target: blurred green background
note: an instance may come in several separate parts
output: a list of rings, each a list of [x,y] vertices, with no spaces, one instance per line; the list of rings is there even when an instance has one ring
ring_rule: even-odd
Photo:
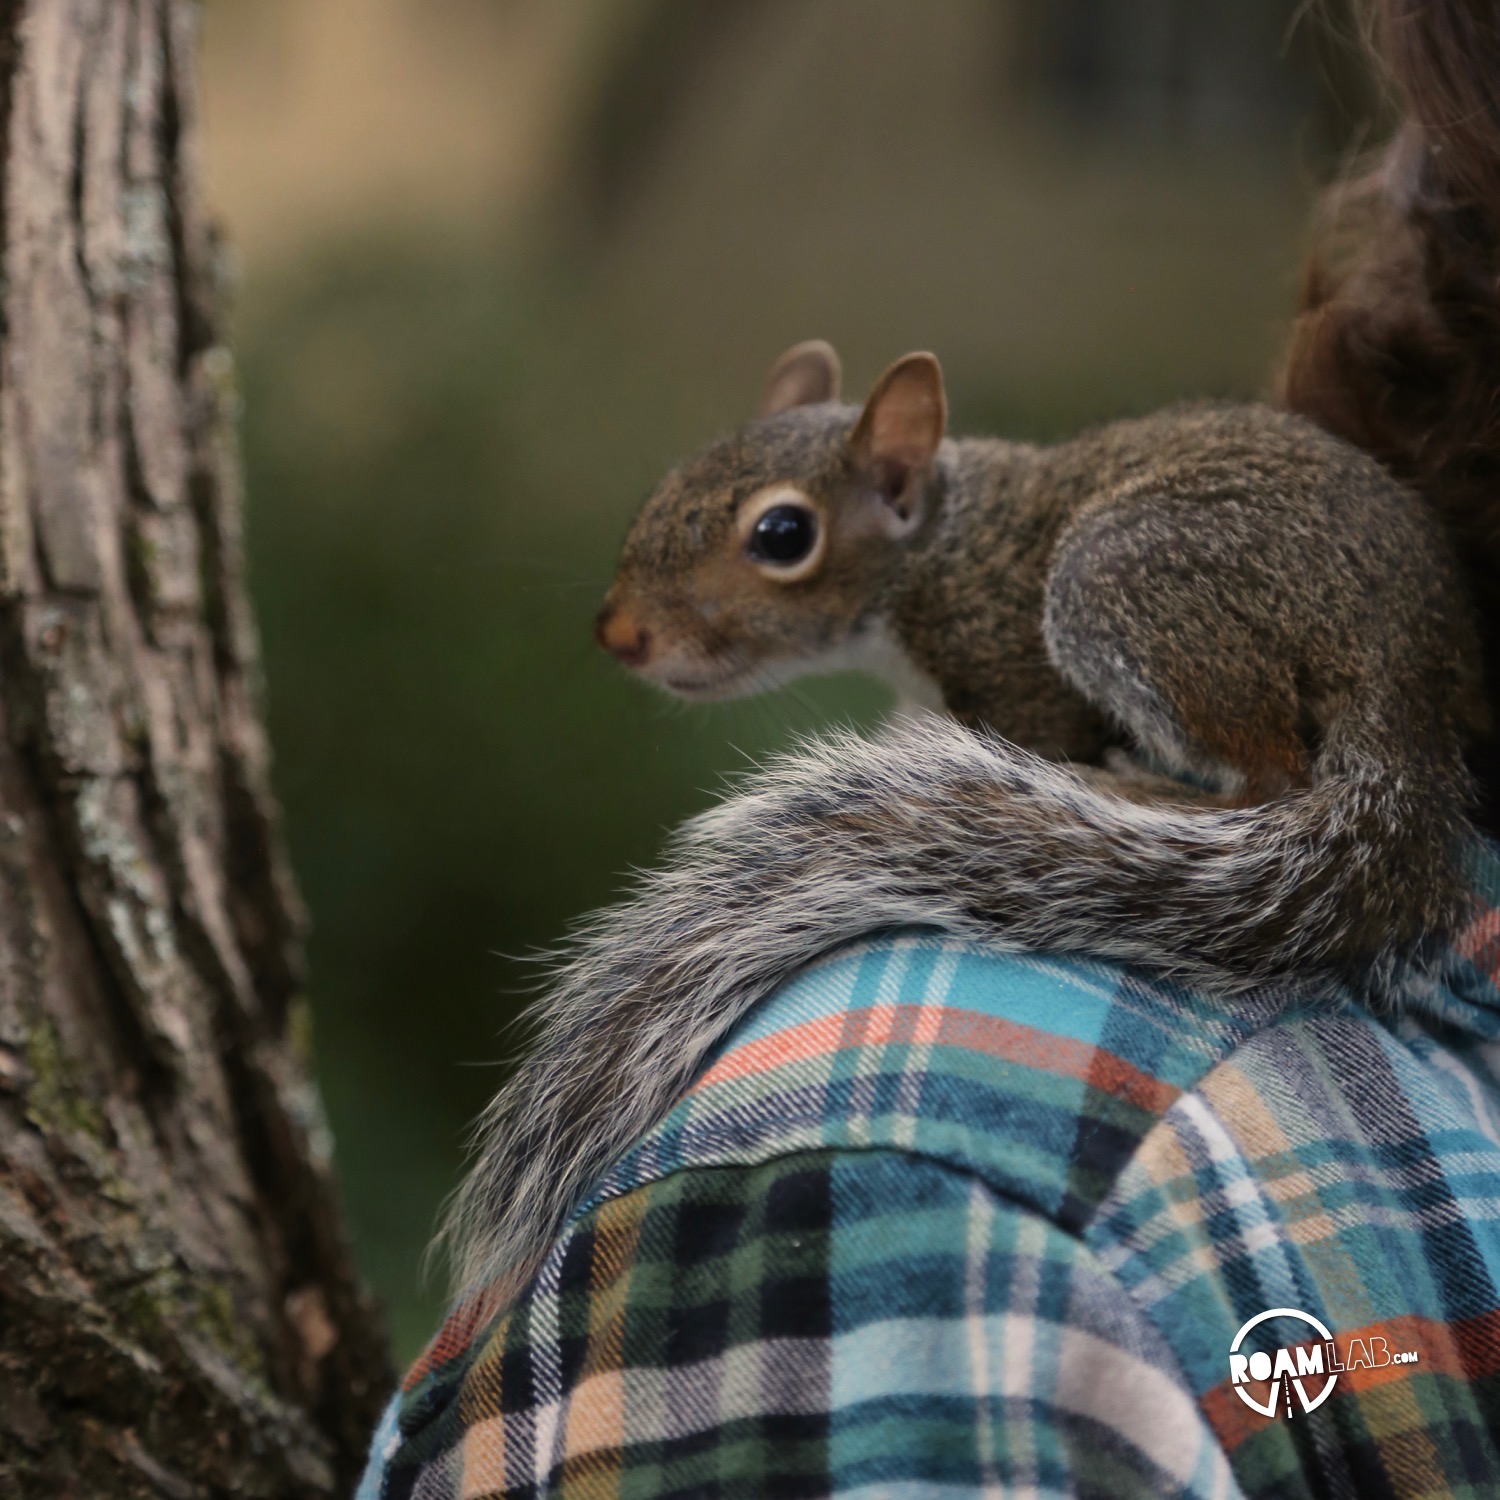
[[[459,1170],[465,1126],[501,1079],[530,974],[518,956],[552,942],[748,759],[831,717],[872,720],[882,694],[861,681],[808,682],[773,699],[687,711],[628,681],[591,646],[588,629],[632,509],[675,455],[750,413],[765,368],[784,345],[815,335],[837,343],[855,391],[906,348],[932,347],[945,359],[957,427],[1042,437],[1189,394],[1253,394],[1264,386],[1284,331],[1313,193],[1377,111],[1346,25],[1282,0],[206,0],[204,71],[209,186],[243,266],[238,311],[254,587],[264,639],[278,777],[295,864],[314,918],[311,961],[321,1075],[359,1256],[388,1309],[399,1358],[413,1354],[437,1319],[443,1287],[418,1271],[437,1207]]]

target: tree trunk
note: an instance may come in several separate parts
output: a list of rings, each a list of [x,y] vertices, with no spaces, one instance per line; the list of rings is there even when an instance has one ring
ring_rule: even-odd
[[[298,907],[283,860],[258,704],[257,648],[244,587],[232,364],[223,343],[215,253],[198,192],[194,0],[0,0],[0,244],[0,1159],[0,1494],[7,1496],[300,1496],[348,1492],[389,1377],[381,1338],[355,1280],[331,1183],[327,1139],[308,1069]]]

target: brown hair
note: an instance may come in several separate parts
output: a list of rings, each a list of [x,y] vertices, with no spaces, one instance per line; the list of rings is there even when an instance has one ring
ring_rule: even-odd
[[[1493,0],[1374,0],[1367,11],[1374,53],[1396,91],[1405,122],[1371,166],[1330,188],[1304,279],[1279,391],[1286,405],[1376,455],[1427,497],[1453,531],[1466,564],[1484,635],[1490,703],[1500,695],[1500,4]],[[1500,754],[1493,746],[1475,758],[1489,827],[1500,822]]]

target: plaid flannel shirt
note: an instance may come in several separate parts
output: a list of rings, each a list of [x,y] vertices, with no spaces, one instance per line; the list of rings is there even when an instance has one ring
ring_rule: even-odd
[[[480,1497],[966,1496],[1500,1496],[1500,857],[1488,846],[1475,854],[1476,915],[1431,982],[1415,985],[1402,1011],[1384,1016],[1280,986],[1229,999],[1189,992],[1133,970],[1045,955],[1002,955],[926,933],[879,935],[811,967],[741,1023],[677,1108],[595,1187],[522,1299],[496,1317],[478,1300],[459,1306],[407,1376],[376,1435],[360,1500],[476,1500]],[[1310,1412],[1289,1373],[1270,1386],[1272,1416],[1252,1409],[1231,1377],[1230,1351],[1247,1320],[1292,1308],[1325,1324],[1344,1371]]]

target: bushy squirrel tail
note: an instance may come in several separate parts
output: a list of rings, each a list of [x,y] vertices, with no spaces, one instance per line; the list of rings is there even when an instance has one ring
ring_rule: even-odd
[[[1451,929],[1465,900],[1451,853],[1462,833],[1463,767],[1437,750],[1418,775],[1394,776],[1381,722],[1346,716],[1321,748],[1313,786],[1269,804],[1230,810],[1132,804],[1074,772],[936,716],[902,721],[871,741],[849,733],[826,736],[771,764],[742,793],[685,826],[661,867],[643,876],[632,898],[591,918],[539,1006],[542,1040],[478,1123],[472,1165],[442,1231],[461,1286],[506,1301],[523,1287],[572,1209],[624,1150],[673,1106],[734,1022],[797,971],[843,942],[878,929],[923,925],[994,947],[1089,954],[1145,965],[1184,982],[1233,991],[1293,974],[1310,983],[1357,974],[1366,989],[1395,991],[1425,936]]]
[[[1493,0],[1375,0],[1368,6],[1373,52],[1395,88],[1405,123],[1371,165],[1329,189],[1301,291],[1299,309],[1279,383],[1285,405],[1378,457],[1436,508],[1457,541],[1481,624],[1489,702],[1500,703],[1500,5]],[[1479,821],[1493,831],[1500,827],[1500,751],[1493,743],[1472,759],[1484,802]]]

